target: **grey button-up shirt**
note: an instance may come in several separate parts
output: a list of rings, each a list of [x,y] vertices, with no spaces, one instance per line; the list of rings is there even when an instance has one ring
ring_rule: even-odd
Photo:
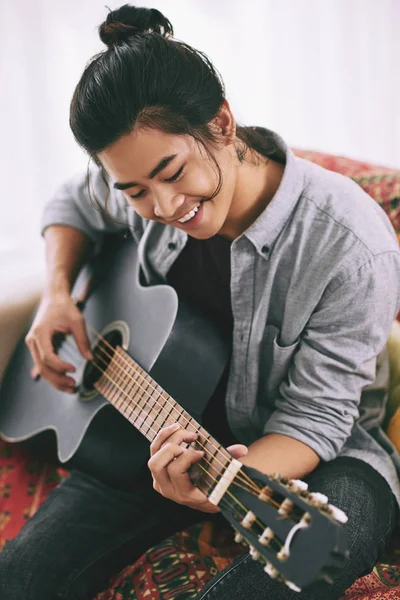
[[[385,344],[400,305],[400,254],[397,240],[389,220],[378,204],[351,180],[295,156],[280,137],[266,129],[285,163],[283,178],[275,196],[260,216],[231,246],[231,293],[234,322],[232,359],[226,401],[229,424],[237,439],[248,445],[269,432],[283,434],[308,444],[325,462],[342,455],[357,457],[369,463],[387,479],[400,505],[400,461],[393,446],[380,428],[386,402],[387,361],[384,356]],[[98,168],[91,169],[91,189],[99,204],[107,203],[109,214],[119,223],[112,223],[92,205],[87,193],[84,174],[77,175],[60,188],[44,209],[43,229],[52,224],[70,225],[84,232],[97,244],[101,244],[103,234],[129,226],[136,241],[143,270],[149,284],[164,282],[169,269],[186,244],[187,234],[179,229],[142,219],[127,202],[122,192],[107,187]]]

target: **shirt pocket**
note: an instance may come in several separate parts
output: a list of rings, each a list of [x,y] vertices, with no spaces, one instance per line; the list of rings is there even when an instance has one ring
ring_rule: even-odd
[[[273,325],[266,325],[262,345],[260,372],[262,375],[262,385],[260,386],[259,403],[263,405],[267,404],[272,408],[280,386],[283,381],[287,380],[289,369],[292,363],[294,355],[300,343],[300,337],[289,345],[283,346],[281,340],[279,328]]]

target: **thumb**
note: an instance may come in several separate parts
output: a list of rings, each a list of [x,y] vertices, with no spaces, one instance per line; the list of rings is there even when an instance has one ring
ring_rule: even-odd
[[[246,455],[248,453],[248,449],[245,445],[241,444],[235,444],[233,445],[232,445],[227,448],[228,452],[232,455],[232,457],[237,459],[242,457]]]
[[[73,334],[77,344],[79,350],[84,358],[88,360],[93,360],[93,355],[91,351],[90,342],[87,333],[85,325],[83,321],[82,321],[74,327]]]

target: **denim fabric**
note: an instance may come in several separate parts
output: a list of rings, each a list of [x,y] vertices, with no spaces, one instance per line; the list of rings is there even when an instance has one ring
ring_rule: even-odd
[[[150,475],[146,473],[138,479],[136,491],[127,492],[114,489],[81,472],[73,471],[69,477],[57,488],[24,527],[16,538],[7,544],[0,556],[0,600],[91,600],[96,593],[107,587],[109,577],[116,573],[125,565],[131,563],[153,544],[190,524],[206,519],[222,519],[221,515],[212,515],[195,511],[167,500],[153,490]],[[333,586],[315,584],[300,594],[292,592],[283,584],[272,581],[264,572],[261,565],[251,560],[247,552],[242,554],[203,589],[195,600],[288,600],[292,599],[329,600],[338,599],[357,577],[371,570],[390,535],[398,518],[397,503],[386,481],[372,468],[361,460],[345,457],[320,465],[308,478],[310,490],[327,494],[331,502],[347,512],[351,557],[339,574]]]

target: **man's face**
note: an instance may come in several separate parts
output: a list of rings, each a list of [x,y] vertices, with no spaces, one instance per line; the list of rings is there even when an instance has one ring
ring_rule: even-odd
[[[214,193],[218,183],[218,173],[214,164],[203,149],[190,136],[167,134],[157,130],[148,129],[138,132],[134,131],[122,137],[105,150],[99,153],[98,157],[106,170],[115,182],[114,187],[123,191],[127,199],[139,215],[145,218],[173,226],[198,239],[206,239],[218,233],[224,225],[230,209],[236,181],[236,171],[233,167],[232,156],[226,147],[212,151],[222,171],[222,185],[218,194],[211,200],[206,199]]]

